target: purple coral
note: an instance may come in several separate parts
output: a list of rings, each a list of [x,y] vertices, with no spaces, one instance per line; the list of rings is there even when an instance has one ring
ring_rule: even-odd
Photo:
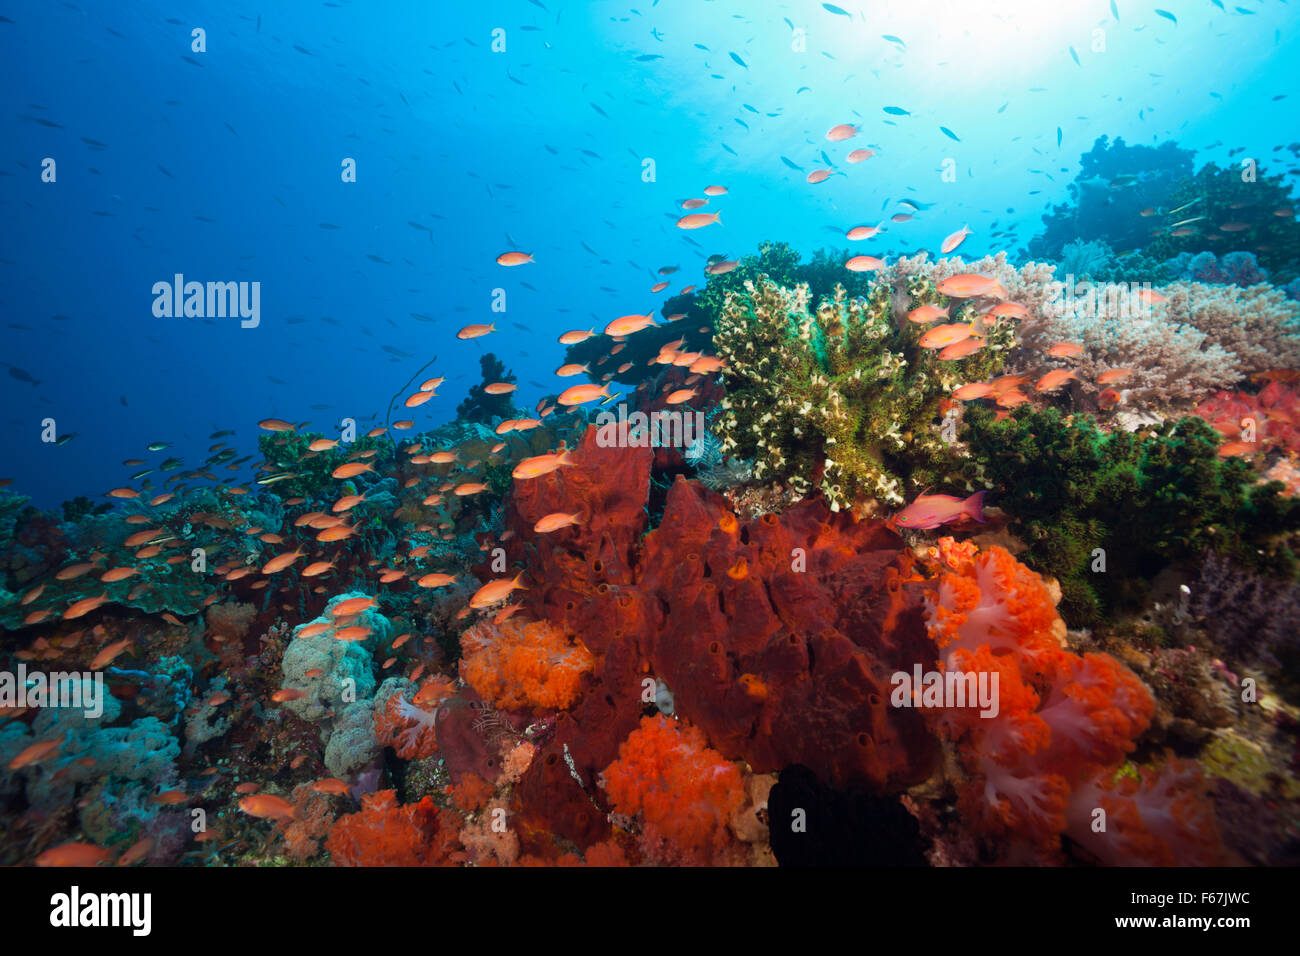
[[[1228,252],[1220,258],[1208,250],[1194,255],[1185,252],[1166,262],[1167,271],[1181,280],[1220,284],[1233,284],[1244,288],[1268,281],[1268,272],[1260,267],[1253,253],[1245,251]]]
[[[1204,557],[1199,580],[1193,589],[1192,611],[1225,654],[1235,660],[1277,668],[1295,659],[1300,641],[1300,583],[1267,577],[1235,566],[1226,559],[1208,550]]]

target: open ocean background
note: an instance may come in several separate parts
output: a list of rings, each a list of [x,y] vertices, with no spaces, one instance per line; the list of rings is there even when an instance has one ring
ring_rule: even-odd
[[[1151,146],[1171,139],[1197,151],[1196,164],[1270,158],[1300,124],[1298,5],[1272,0],[1159,0],[1164,6],[1105,0],[844,4],[660,0],[632,4],[546,0],[469,4],[364,0],[318,3],[50,2],[0,2],[0,53],[6,65],[0,177],[0,476],[45,508],[82,493],[94,498],[171,454],[200,467],[215,430],[236,429],[232,444],[251,459],[234,477],[251,480],[259,420],[276,416],[330,434],[343,416],[366,425],[424,362],[448,383],[414,415],[419,429],[449,420],[491,350],[518,376],[521,409],[560,389],[558,334],[657,308],[683,284],[702,283],[708,255],[745,256],[766,239],[783,239],[803,251],[843,246],[847,228],[886,220],[904,198],[929,206],[857,250],[891,257],[930,248],[965,223],[974,231],[959,252],[967,260],[1004,249],[1016,259],[1050,205],[1064,200],[1082,155],[1101,134]],[[261,282],[260,326],[241,329],[239,319],[154,318],[152,285],[179,272],[188,280]],[[683,234],[677,203],[716,182],[730,191],[704,210],[721,212],[721,225]],[[876,154],[850,169],[824,131],[841,122],[862,126],[851,145]],[[814,188],[803,181],[825,151],[843,173]],[[507,271],[493,260],[511,248],[533,253],[535,263]],[[59,446],[39,440],[44,418],[77,437]],[[495,321],[497,334],[459,342],[457,328]],[[649,294],[661,266],[679,266],[670,291]],[[506,289],[508,312],[490,311],[496,288]],[[57,182],[41,182],[44,158],[57,162]],[[206,52],[191,51],[193,28],[206,30]],[[356,159],[357,182],[341,181],[342,162]],[[940,179],[946,159],[956,161],[956,182]],[[493,30],[504,30],[505,52],[493,52]]]

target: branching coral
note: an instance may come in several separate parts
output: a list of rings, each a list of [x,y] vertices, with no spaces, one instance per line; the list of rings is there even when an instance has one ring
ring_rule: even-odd
[[[715,344],[727,367],[728,391],[717,426],[724,452],[755,458],[755,479],[786,475],[797,493],[821,490],[835,511],[869,497],[899,504],[908,495],[941,479],[952,453],[940,434],[941,403],[954,384],[990,375],[1001,365],[1002,351],[1011,344],[1013,333],[1007,326],[992,329],[983,348],[968,358],[947,362],[918,346],[919,328],[902,316],[908,309],[942,300],[930,279],[900,271],[877,282],[867,299],[849,299],[842,288],[810,313],[807,286],[787,290],[762,278],[729,297],[716,324]]]
[[[1287,299],[1282,289],[1263,283],[1244,288],[1233,285],[1208,285],[1197,282],[1177,282],[1161,288],[1160,292],[1169,299],[1166,313],[1170,320],[1188,324],[1204,333],[1210,346],[1217,346],[1232,355],[1243,376],[1275,369],[1300,367],[1300,303]]]
[[[1123,284],[1088,284],[1063,286],[1054,305],[1037,313],[1024,326],[1021,339],[1034,359],[1040,358],[1051,346],[1064,341],[1080,343],[1085,353],[1070,363],[1085,391],[1098,391],[1097,378],[1107,370],[1123,368],[1132,372],[1119,386],[1127,404],[1154,404],[1158,406],[1189,402],[1209,390],[1229,385],[1243,377],[1242,367],[1235,355],[1204,331],[1190,324],[1187,314],[1175,311],[1175,303],[1143,302],[1136,290]]]

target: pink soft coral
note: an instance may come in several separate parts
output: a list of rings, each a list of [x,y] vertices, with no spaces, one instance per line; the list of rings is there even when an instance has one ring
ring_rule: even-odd
[[[1205,792],[1206,783],[1196,763],[1170,758],[1158,769],[1143,767],[1138,778],[1105,773],[1079,787],[1073,795],[1067,813],[1068,835],[1101,862],[1110,865],[1205,866],[1224,862],[1215,822]]]
[[[448,678],[437,676],[428,679],[411,701],[406,698],[411,686],[401,682],[391,687],[390,691],[377,697],[375,702],[374,729],[376,737],[382,745],[393,747],[399,757],[406,759],[420,759],[430,756],[437,751],[436,725],[442,711],[441,704],[455,691]]]

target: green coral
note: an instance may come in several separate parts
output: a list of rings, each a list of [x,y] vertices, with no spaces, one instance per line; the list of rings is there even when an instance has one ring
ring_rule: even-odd
[[[625,372],[614,372],[613,381],[634,386],[656,374],[663,368],[651,362],[663,346],[678,339],[684,339],[680,352],[710,351],[713,330],[729,295],[744,292],[746,284],[765,277],[778,285],[792,288],[800,283],[808,283],[811,300],[814,305],[824,296],[832,294],[836,284],[844,284],[850,296],[869,292],[870,279],[866,274],[846,273],[842,264],[854,254],[847,251],[819,249],[808,263],[801,262],[800,253],[785,242],[763,241],[756,254],[743,256],[731,271],[709,277],[703,287],[691,294],[674,296],[665,302],[660,311],[663,317],[682,315],[681,319],[645,329],[629,337],[614,361],[608,358],[610,341],[599,334],[568,348],[564,362],[588,366],[595,375],[606,361],[614,368],[629,365]]]
[[[967,358],[947,362],[917,344],[923,328],[906,320],[907,309],[946,301],[928,278],[913,276],[874,283],[866,297],[851,297],[841,284],[811,312],[809,285],[786,289],[763,276],[727,298],[715,330],[715,346],[727,365],[727,393],[716,427],[725,453],[755,459],[755,479],[784,475],[799,495],[818,487],[835,510],[871,497],[894,504],[944,479],[954,463],[952,444],[941,437],[941,403],[955,385],[987,378],[998,370],[1014,333],[1005,325],[989,330],[985,347]],[[973,318],[967,304],[953,308],[954,321]]]
[[[1012,530],[1029,545],[1024,560],[1037,570],[1058,577],[1062,590],[1062,613],[1073,626],[1091,624],[1146,596],[1147,582],[1167,564],[1194,560],[1208,547],[1249,565],[1294,574],[1296,559],[1283,537],[1300,528],[1300,500],[1283,497],[1281,483],[1258,484],[1254,472],[1240,459],[1218,457],[1219,435],[1202,420],[1194,417],[1166,423],[1146,437],[1122,431],[1103,433],[1090,417],[1064,418],[1056,408],[1037,411],[1022,407],[1002,422],[987,408],[971,407],[965,414],[963,437],[995,493],[990,500],[1012,517]],[[1105,571],[1093,571],[1097,548],[1104,551]]]

